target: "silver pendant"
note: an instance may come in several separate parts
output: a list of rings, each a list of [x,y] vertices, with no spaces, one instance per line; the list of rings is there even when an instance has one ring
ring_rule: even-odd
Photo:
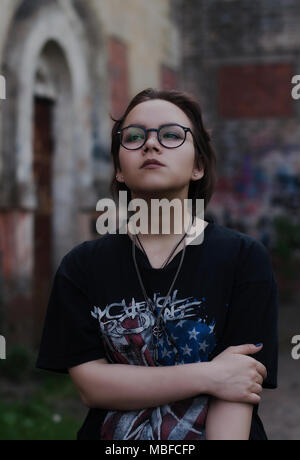
[[[157,339],[160,338],[163,332],[163,330],[159,325],[155,325],[152,330],[153,334]]]

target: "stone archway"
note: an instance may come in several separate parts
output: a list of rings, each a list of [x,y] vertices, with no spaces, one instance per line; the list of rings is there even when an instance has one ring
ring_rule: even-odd
[[[88,40],[84,38],[84,29],[78,17],[65,7],[69,2],[64,3],[58,0],[35,1],[36,8],[31,7],[32,1],[25,0],[17,11],[11,25],[4,58],[7,81],[7,104],[3,121],[5,136],[3,140],[2,153],[5,167],[2,173],[2,191],[0,198],[0,206],[5,206],[9,212],[8,220],[12,222],[15,255],[10,255],[16,262],[11,274],[12,278],[9,314],[8,322],[13,324],[13,336],[26,342],[39,337],[40,320],[46,309],[45,303],[37,310],[32,299],[33,277],[36,260],[34,230],[36,222],[34,217],[38,210],[40,190],[35,173],[35,166],[34,146],[35,138],[33,121],[38,101],[44,100],[52,104],[51,127],[53,131],[53,147],[51,181],[52,218],[50,223],[53,243],[52,274],[64,254],[76,244],[80,238],[78,231],[78,211],[83,208],[92,208],[97,200],[93,193],[93,187],[91,108],[92,102],[89,70],[89,57]],[[24,306],[22,314],[26,319],[19,322],[20,314],[20,305]]]
[[[81,42],[74,32],[63,11],[53,2],[46,2],[46,6],[40,9],[30,21],[28,20],[18,28],[17,33],[18,39],[14,38],[13,45],[9,52],[8,59],[9,74],[7,78],[13,91],[17,90],[18,94],[14,101],[15,105],[15,136],[16,158],[14,164],[16,187],[14,198],[21,207],[28,209],[34,209],[36,205],[36,193],[34,182],[32,164],[33,141],[32,137],[33,101],[36,89],[36,73],[42,72],[40,60],[44,49],[51,42],[56,45],[56,52],[52,46],[52,53],[48,50],[48,59],[43,59],[51,67],[50,61],[55,65],[56,53],[58,62],[65,61],[63,65],[59,65],[60,71],[51,76],[53,89],[55,92],[55,81],[63,81],[67,68],[70,75],[70,91],[68,95],[64,90],[68,90],[66,82],[59,95],[65,99],[61,107],[72,104],[72,119],[70,124],[73,128],[73,132],[68,141],[64,139],[60,144],[64,144],[64,151],[61,155],[65,165],[67,157],[72,156],[73,172],[76,176],[77,165],[81,166],[80,174],[74,178],[77,188],[76,196],[77,206],[84,199],[82,194],[86,194],[86,187],[79,187],[83,184],[88,187],[92,181],[92,169],[90,161],[91,140],[89,110],[90,92],[90,83],[87,71],[86,54]],[[57,136],[64,134],[57,130]],[[63,118],[65,124],[70,119]],[[76,240],[76,235],[71,240]],[[57,150],[57,155],[61,154]]]

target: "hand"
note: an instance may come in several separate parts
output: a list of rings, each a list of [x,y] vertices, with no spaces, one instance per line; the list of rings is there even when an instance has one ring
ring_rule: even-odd
[[[258,395],[262,394],[262,384],[267,376],[267,372],[265,366],[253,358],[246,355],[258,353],[264,345],[257,347],[251,344],[235,346],[228,348],[211,361],[211,389],[210,394],[220,399],[235,402],[258,404],[262,398]]]

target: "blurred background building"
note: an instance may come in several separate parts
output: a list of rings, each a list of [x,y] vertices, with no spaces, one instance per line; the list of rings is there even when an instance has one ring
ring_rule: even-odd
[[[63,255],[79,242],[96,237],[95,216],[96,203],[101,198],[109,196],[108,187],[111,177],[110,146],[111,116],[117,117],[136,93],[149,86],[167,88],[176,86],[176,73],[180,62],[178,29],[171,19],[171,2],[139,0],[1,0],[0,33],[0,51],[1,73],[6,79],[6,101],[1,101],[0,210],[0,245],[2,256],[2,274],[5,286],[4,301],[5,333],[11,340],[36,345],[39,341],[51,279]]]
[[[6,101],[1,101],[0,138],[0,234],[2,290],[1,328],[12,341],[38,345],[53,274],[64,254],[80,241],[97,237],[95,207],[98,199],[109,196],[108,187],[112,172],[110,153],[111,115],[117,118],[135,93],[148,87],[183,89],[195,95],[202,106],[205,125],[210,129],[218,158],[218,187],[208,211],[217,222],[250,234],[259,239],[271,250],[282,294],[299,296],[299,275],[300,132],[299,128],[300,104],[291,97],[293,75],[300,74],[300,34],[299,30],[300,4],[295,0],[156,0],[152,2],[144,0],[1,0],[0,35],[0,51],[1,73],[6,79]]]
[[[281,312],[281,340],[288,348],[291,335],[299,333],[300,265],[299,261],[300,235],[300,101],[292,99],[292,77],[300,73],[300,4],[297,0],[0,0],[0,74],[6,78],[6,100],[0,100],[0,332],[5,336],[10,349],[15,344],[34,348],[38,346],[53,275],[62,257],[77,243],[99,237],[96,231],[96,204],[99,199],[110,196],[108,189],[112,173],[110,150],[111,116],[118,117],[135,94],[148,87],[186,90],[196,96],[202,107],[205,126],[210,130],[218,159],[218,186],[208,211],[216,222],[252,235],[262,241],[270,251],[279,288]],[[294,403],[293,391],[299,388],[290,356],[285,354],[283,370],[292,377],[282,382],[284,390],[281,397],[269,400],[266,416],[274,436],[296,439],[298,410]],[[15,362],[12,357],[7,360],[7,369],[14,377],[24,361],[24,351],[17,350]],[[278,424],[273,419],[276,412]]]
[[[300,292],[300,135],[299,125],[300,117],[300,101],[292,98],[293,76],[300,74],[300,31],[298,26],[300,18],[300,3],[295,0],[194,0],[189,2],[182,0],[173,0],[173,10],[180,33],[180,86],[197,96],[203,108],[205,123],[211,130],[214,145],[217,151],[219,180],[217,189],[209,209],[217,222],[249,234],[260,240],[270,249],[274,268],[277,276],[281,303],[293,303],[299,306]]]
[[[264,232],[268,233],[270,221],[276,216],[288,216],[295,222],[299,222],[300,188],[300,133],[299,126],[300,105],[291,98],[292,77],[300,72],[299,56],[300,46],[298,23],[300,16],[300,3],[292,0],[226,0],[197,0],[190,2],[178,0],[175,10],[180,11],[177,22],[182,36],[181,57],[181,76],[185,89],[197,94],[203,108],[207,122],[211,128],[217,150],[220,177],[218,191],[214,197],[213,209],[220,221],[236,225],[260,236]]]

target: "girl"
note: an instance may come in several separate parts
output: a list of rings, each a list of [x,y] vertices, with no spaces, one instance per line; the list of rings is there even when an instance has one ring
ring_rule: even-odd
[[[263,388],[277,388],[277,305],[276,286],[268,254],[263,245],[251,237],[200,218],[196,212],[197,199],[203,199],[206,207],[212,195],[215,181],[215,156],[209,135],[203,125],[199,104],[185,93],[148,89],[138,94],[131,102],[120,120],[116,120],[112,132],[112,155],[114,167],[111,191],[116,200],[119,191],[128,191],[128,203],[135,198],[143,199],[149,206],[143,216],[147,231],[136,233],[128,221],[125,232],[109,233],[94,241],[87,241],[77,246],[64,257],[54,279],[37,363],[37,367],[60,372],[69,372],[85,405],[91,409],[76,438],[106,440],[154,440],[268,439],[257,412]],[[162,232],[162,213],[155,219],[159,224],[159,233],[151,232],[151,202],[153,198],[171,201],[175,198],[182,204],[189,197],[192,201],[192,212],[188,213],[183,205],[182,218],[189,218],[188,229],[181,227],[181,233],[175,232],[177,218],[171,217],[169,234]]]

